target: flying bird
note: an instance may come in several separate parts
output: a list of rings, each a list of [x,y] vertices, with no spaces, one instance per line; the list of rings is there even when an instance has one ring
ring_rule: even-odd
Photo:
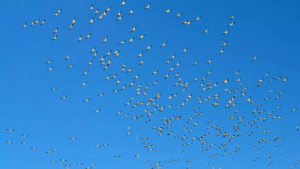
[[[151,4],[150,2],[145,8],[145,9],[149,9]]]
[[[169,10],[166,10],[165,14],[166,14],[172,11],[172,9],[167,9]]]

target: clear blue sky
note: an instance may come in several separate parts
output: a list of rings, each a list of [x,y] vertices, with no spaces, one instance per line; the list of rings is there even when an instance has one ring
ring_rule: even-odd
[[[144,9],[150,1],[139,1],[127,0],[125,6],[119,7],[123,0],[97,1],[87,0],[83,1],[57,0],[48,1],[28,0],[0,1],[0,22],[0,80],[1,93],[0,116],[0,168],[11,169],[38,169],[67,168],[63,165],[70,164],[72,169],[86,168],[92,163],[97,163],[93,168],[104,168],[108,169],[125,168],[137,169],[154,167],[156,161],[160,161],[163,168],[169,169],[194,168],[250,169],[259,168],[269,168],[280,169],[300,166],[295,164],[300,158],[300,131],[296,132],[296,126],[300,126],[299,111],[291,112],[292,109],[299,107],[299,37],[300,1],[261,1],[257,0],[249,1],[228,0],[224,1],[189,1],[153,0],[149,9]],[[217,136],[218,130],[205,128],[215,125],[225,128],[221,131],[237,135],[241,131],[243,136],[233,138],[229,145],[218,149],[221,143],[227,142],[229,137]],[[120,50],[118,58],[111,55],[105,58],[106,63],[111,57],[111,63],[108,69],[104,70],[99,61],[110,50]],[[216,144],[208,151],[202,152],[201,141],[190,141],[195,136],[199,137],[206,133],[211,133],[203,139],[209,145]],[[201,80],[211,70],[212,72],[203,83],[219,84],[211,90],[202,91]],[[196,116],[187,126],[191,133],[185,132],[183,126],[194,114],[194,108],[200,108],[197,112],[202,112],[202,116]],[[179,78],[190,83],[185,92],[180,92],[184,87],[172,86]],[[213,98],[204,102],[204,98],[220,93],[218,108],[212,107]],[[180,115],[181,119],[172,121],[168,130],[161,119]],[[258,119],[254,126],[243,125],[261,117],[265,118],[271,110],[274,114],[264,122]],[[228,110],[225,106],[235,94],[239,96],[233,101],[237,104]],[[245,120],[239,126],[239,131],[233,131],[233,125],[240,121],[236,119],[243,116]],[[257,116],[251,113],[260,104],[265,112]],[[143,146],[146,141],[155,146],[151,147],[162,151],[148,151]],[[154,111],[153,102],[165,107],[163,112]],[[193,97],[180,109],[176,109],[191,93]],[[159,91],[162,96],[145,107],[148,100],[155,97]],[[157,136],[160,132],[151,128],[155,126],[164,127],[163,136]],[[201,19],[184,26],[182,21],[195,19],[200,15]],[[98,16],[110,6],[111,10],[99,21]],[[232,21],[236,21],[227,35],[222,35]],[[130,73],[121,72],[123,63],[127,64],[125,71],[133,67]],[[116,22],[117,14],[120,10],[125,17]],[[94,59],[90,51],[94,46],[98,54]],[[230,154],[239,143],[241,148],[236,154]],[[247,94],[241,98],[241,89],[248,87]],[[140,75],[133,86],[129,87],[135,75]],[[223,53],[219,55],[222,44],[228,40]],[[109,75],[118,74],[115,79],[103,80]],[[76,22],[71,30],[67,30],[75,16]],[[262,138],[271,139],[268,143],[257,143]],[[58,26],[57,39],[52,41],[54,31]],[[137,101],[142,101],[144,105],[131,108]],[[142,85],[140,95],[136,96],[138,84]],[[246,102],[249,95],[256,104],[250,104]],[[166,66],[167,60],[175,53],[175,58]],[[164,163],[165,160],[179,159],[179,162]],[[126,84],[126,89],[115,93],[111,90],[120,89]],[[148,140],[133,141],[138,137],[148,137]],[[260,78],[264,78],[261,86],[255,87]],[[147,117],[146,109],[154,113],[151,117]],[[30,27],[31,22],[40,19],[39,23]],[[54,14],[58,9],[63,9],[56,18]],[[224,89],[239,90],[228,94]],[[275,100],[281,90],[285,90],[279,99]],[[176,93],[177,97],[170,100],[168,96]],[[203,101],[200,105],[196,99],[199,95]],[[132,97],[134,98],[129,106],[124,106]],[[273,141],[276,136],[284,138],[279,141]],[[184,134],[189,138],[184,141],[180,139]],[[143,115],[140,119],[132,120],[132,117]],[[95,21],[89,26],[89,21],[93,16]],[[189,47],[186,53],[180,53],[185,47]],[[225,78],[230,79],[226,85],[222,83]],[[239,77],[245,85],[239,87]],[[52,149],[59,149],[59,151],[47,154]],[[109,40],[104,44],[102,42],[107,35]],[[43,19],[47,20],[43,26],[39,25]],[[143,95],[146,84],[148,95]],[[151,50],[145,51],[148,45],[152,45]],[[173,9],[170,13],[165,14],[166,9]],[[147,35],[141,40],[137,39],[143,34]],[[210,29],[207,35],[202,31],[206,29]],[[284,77],[288,77],[287,82],[281,82]],[[283,118],[271,120],[276,115]],[[128,44],[131,37],[135,37],[132,43]],[[95,11],[98,7],[100,12],[95,16]],[[183,13],[180,18],[174,16],[179,13]],[[79,44],[78,40],[81,34],[83,39]],[[101,109],[100,113],[92,113],[97,109]],[[156,70],[160,71],[155,75],[150,74]],[[64,100],[59,99],[65,95],[69,96]],[[228,20],[232,15],[236,15],[233,20]],[[198,121],[198,126],[193,126],[194,121]],[[133,10],[133,14],[128,16],[129,10]],[[84,39],[90,32],[92,37]],[[5,129],[16,129],[10,133]],[[194,144],[182,146],[184,142]],[[271,130],[266,135],[262,132],[267,130]],[[230,150],[222,157],[225,149]],[[95,10],[89,10],[92,3]],[[27,21],[27,28],[21,27]],[[160,47],[167,40],[167,46]],[[88,75],[81,75],[89,69]],[[125,39],[125,44],[117,45]],[[53,71],[45,71],[53,66]],[[279,76],[283,76],[279,81],[275,80]],[[106,93],[101,97],[96,96],[101,93]],[[34,147],[39,150],[34,151],[29,148]],[[58,159],[68,159],[63,163]],[[211,57],[213,62],[206,64]],[[94,64],[87,66],[92,59]],[[130,32],[135,25],[136,31]],[[119,78],[120,84],[114,85]],[[82,101],[91,97],[89,102]],[[122,110],[121,116],[115,115]],[[253,56],[259,57],[253,62]],[[49,64],[44,64],[49,60],[53,61]],[[174,71],[168,71],[173,65]],[[169,78],[163,78],[169,72]],[[79,86],[84,82],[88,83],[84,86]],[[30,137],[21,137],[26,133]],[[75,136],[78,140],[69,140]],[[21,146],[20,142],[29,142]],[[58,161],[54,165],[50,160]],[[136,58],[143,51],[142,57]],[[139,66],[140,61],[144,61],[143,65]],[[167,136],[168,131],[172,131],[171,135]],[[82,161],[82,166],[75,165]],[[96,148],[97,143],[103,147]],[[197,66],[192,64],[198,60]],[[73,63],[72,69],[67,67]],[[199,81],[193,82],[197,76]],[[51,91],[55,86],[59,89]],[[129,112],[128,118],[123,116]],[[125,129],[131,125],[130,131]],[[125,135],[129,131],[133,132],[129,135]],[[252,137],[247,135],[253,131]],[[102,144],[110,144],[106,148]],[[174,78],[178,71],[179,77]],[[228,119],[234,114],[233,120]],[[235,74],[240,69],[240,75]],[[269,71],[269,77],[264,76]],[[151,85],[157,80],[157,85]],[[217,156],[210,158],[216,152]],[[187,164],[188,159],[193,163]],[[274,89],[274,93],[267,92]],[[272,99],[266,101],[267,96]],[[256,149],[263,145],[263,149]],[[67,55],[70,59],[64,60]],[[117,159],[116,155],[123,156]],[[140,155],[139,159],[133,156]],[[6,143],[11,140],[13,144]],[[179,62],[180,66],[174,67]],[[280,109],[274,108],[281,105]],[[150,123],[144,123],[150,119]],[[249,148],[255,145],[255,149]],[[252,161],[258,157],[258,161]],[[268,166],[271,161],[275,162]],[[276,148],[279,143],[281,147]]]

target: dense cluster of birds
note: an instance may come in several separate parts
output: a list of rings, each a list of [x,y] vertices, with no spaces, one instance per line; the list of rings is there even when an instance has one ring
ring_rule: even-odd
[[[163,118],[160,126],[154,126],[151,128],[157,132],[157,136],[169,136],[182,140],[182,152],[189,151],[185,147],[194,144],[197,140],[202,146],[201,152],[209,151],[211,158],[218,156],[224,156],[237,153],[243,148],[243,143],[235,145],[235,149],[229,150],[228,146],[232,141],[238,137],[250,137],[255,134],[257,130],[270,120],[281,119],[283,115],[278,114],[274,111],[282,107],[277,105],[274,109],[266,114],[262,106],[257,104],[261,101],[252,99],[251,95],[247,93],[248,87],[243,87],[242,77],[234,80],[228,78],[223,79],[219,82],[211,82],[207,81],[208,77],[213,73],[210,69],[202,79],[194,78],[193,82],[201,81],[199,87],[204,92],[215,88],[221,83],[227,84],[233,81],[238,82],[241,88],[231,89],[224,89],[224,93],[231,94],[235,94],[225,103],[220,103],[217,99],[226,94],[217,93],[211,96],[201,97],[191,93],[182,101],[181,105],[176,105],[176,109],[181,109],[194,96],[199,105],[213,99],[210,104],[214,107],[218,107],[222,106],[228,109],[233,109],[237,104],[237,100],[256,105],[252,112],[254,119],[246,119],[242,116],[237,117],[240,109],[236,109],[233,114],[228,117],[229,122],[234,121],[233,131],[212,123],[213,117],[205,123],[208,131],[200,135],[194,134],[192,128],[205,125],[197,122],[202,114],[199,108],[193,108],[193,116],[187,119],[181,119],[181,115],[170,115],[170,117]],[[173,104],[168,105],[164,105],[160,103],[161,96],[167,99],[175,99],[180,94],[176,92],[169,94],[163,92],[153,93],[148,93],[148,88],[157,84],[159,80],[154,81],[152,84],[144,85],[142,90],[142,84],[137,84],[141,75],[134,75],[131,83],[120,86],[123,81],[119,77],[121,73],[128,75],[131,73],[135,66],[128,66],[126,63],[115,72],[120,72],[112,75],[108,74],[104,81],[115,79],[115,86],[118,87],[110,92],[120,92],[124,90],[128,87],[137,86],[137,90],[124,106],[130,106],[133,108],[140,106],[146,106],[142,115],[130,116],[129,113],[123,114],[122,110],[116,113],[117,116],[122,115],[125,117],[130,117],[135,120],[147,117],[144,123],[149,123],[153,120],[158,120],[154,118],[151,119],[156,112],[163,112],[167,108],[173,108]],[[180,92],[186,92],[190,84],[189,80],[181,78],[178,72],[171,74],[175,68],[180,66],[180,61],[169,68],[169,72],[161,72],[165,74],[164,79],[171,78],[176,79],[174,84],[169,85],[180,88]],[[281,137],[271,138],[267,137],[259,139],[252,147],[244,147],[244,149],[262,149],[269,142],[276,142],[276,147],[281,147],[280,141],[285,138]],[[122,52],[118,50],[114,51],[110,50],[100,59],[100,64],[104,70],[108,69],[113,61]],[[149,169],[160,169],[168,166],[162,163],[178,162],[183,159],[171,159],[151,162],[147,159],[143,159]],[[163,151],[162,149],[155,147],[156,144],[148,142],[148,137],[138,137],[133,141],[144,140],[143,147],[150,151]],[[58,163],[68,168],[74,165],[84,165],[80,161],[76,164],[67,164],[68,160],[64,158],[61,159],[48,159],[52,163]],[[111,10],[111,5],[100,14],[98,8],[95,10],[92,4],[89,10],[94,11],[94,15],[100,20]],[[185,134],[181,135],[178,131],[172,129],[171,123],[177,120],[182,121],[182,127]],[[235,14],[228,18],[228,29],[219,35],[226,35],[231,31],[231,27],[235,25]],[[218,145],[214,143],[205,140],[211,135],[217,135],[223,142]],[[257,86],[252,87],[258,87],[266,81],[273,81],[273,78],[269,78],[269,71],[265,76],[258,79]],[[98,53],[94,46],[89,53],[91,53],[93,58],[87,65],[88,67],[92,65]],[[196,16],[194,20],[184,20],[182,25],[189,25],[201,20],[201,16]],[[276,97],[267,97],[262,100],[278,99],[284,94],[284,90],[277,92]],[[128,41],[124,40],[115,44],[117,45],[130,44],[136,39],[132,36]],[[44,18],[41,23],[39,19],[30,23],[30,27],[34,26],[38,24],[43,25],[47,22]],[[142,95],[147,98],[146,101],[138,101],[133,104],[136,95]],[[247,133],[241,131],[240,129],[248,125],[252,127],[253,132]],[[129,135],[134,131],[130,125],[124,128],[124,134]],[[287,82],[287,77],[278,76],[274,80],[283,83]],[[58,40],[58,27],[53,32],[54,36],[51,41]],[[150,45],[136,57],[140,59],[144,53],[153,47]],[[121,11],[117,13],[117,21],[124,19],[124,15]],[[76,19],[74,16],[68,29],[71,30],[75,26]],[[187,165],[191,164],[197,157],[189,157],[186,161]],[[226,41],[221,45],[220,55],[223,53],[228,41]],[[111,146],[111,144],[102,144],[92,145],[96,148]],[[266,165],[273,165],[272,155],[266,155],[269,160]],[[167,67],[175,57],[175,52],[166,63]],[[62,9],[58,9],[54,14],[54,17],[61,15]],[[53,149],[42,153],[54,153],[62,149]],[[97,163],[91,163],[85,169],[91,169]],[[154,76],[161,71],[153,69],[152,76]],[[265,157],[253,157],[252,161],[257,161]],[[150,2],[143,8],[146,10],[152,6]],[[11,140],[7,140],[7,144],[19,144]],[[183,47],[182,54],[188,51],[189,47]],[[68,99],[68,94],[60,97],[61,100]],[[144,158],[137,154],[131,154],[135,158]],[[166,9],[165,14],[173,12],[173,9]],[[94,22],[94,16],[92,16],[88,23],[91,24]],[[15,129],[5,129],[9,132],[16,133]],[[147,35],[143,34],[137,39],[142,40]],[[107,35],[103,41],[103,45],[109,40]],[[92,98],[81,99],[84,102],[89,102]],[[33,145],[30,150],[41,150]],[[89,33],[84,39],[89,39],[93,33]],[[264,129],[263,134],[271,132],[269,129]],[[181,17],[183,13],[177,13],[174,17]],[[137,66],[142,66],[145,62],[141,60]],[[296,112],[298,108],[290,108],[291,112]],[[99,113],[102,109],[96,109],[92,113]],[[129,32],[133,32],[139,27],[135,26]],[[85,86],[89,83],[85,81],[79,86]],[[122,158],[123,156],[115,154],[114,158]],[[51,66],[46,71],[52,71],[55,67]],[[52,91],[59,90],[59,87],[52,87]],[[205,29],[202,33],[209,33],[210,29]],[[78,42],[82,42],[82,34],[78,38]],[[168,42],[166,40],[160,47],[166,46]],[[299,126],[295,126],[294,130],[299,132]],[[23,137],[30,137],[29,135],[19,133]],[[121,2],[121,7],[126,4],[126,0]],[[134,15],[133,10],[130,10],[128,15]],[[206,64],[210,64],[213,60],[211,57]],[[87,75],[90,70],[86,70],[82,75]],[[290,154],[286,154],[282,156],[287,159]],[[296,161],[292,168],[294,168],[300,161]],[[254,55],[252,62],[259,58]],[[27,29],[27,21],[22,27]],[[48,60],[45,64],[51,64],[52,60]],[[71,69],[74,64],[70,64],[67,68]],[[21,142],[22,145],[27,145],[29,142]],[[234,73],[238,76],[240,74],[240,70]],[[195,61],[192,65],[197,65],[199,61]],[[101,97],[105,94],[101,93],[96,96]],[[70,140],[76,140],[76,137],[71,137]],[[64,60],[68,60],[71,56],[67,56]],[[276,93],[273,89],[268,93]],[[207,166],[213,166],[209,163],[206,163]],[[214,132],[208,130],[216,130]],[[218,149],[213,148],[218,146]]]

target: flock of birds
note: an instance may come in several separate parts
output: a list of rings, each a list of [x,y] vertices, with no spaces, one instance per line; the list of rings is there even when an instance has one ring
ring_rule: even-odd
[[[264,109],[262,109],[262,105],[258,105],[252,112],[253,116],[252,123],[248,118],[246,123],[244,116],[236,117],[240,109],[235,110],[233,114],[229,116],[228,120],[238,120],[233,126],[233,131],[217,125],[211,125],[212,119],[207,122],[207,130],[215,130],[218,137],[223,137],[226,141],[218,145],[206,141],[206,138],[215,133],[208,131],[201,135],[195,136],[192,132],[191,128],[203,125],[197,122],[203,112],[198,108],[194,108],[194,115],[187,119],[181,119],[181,115],[176,116],[174,115],[167,118],[163,118],[161,126],[153,126],[152,129],[157,131],[157,136],[171,136],[182,140],[182,146],[189,146],[193,144],[197,141],[202,145],[202,152],[212,152],[210,156],[212,158],[216,156],[225,156],[228,154],[234,154],[239,152],[242,146],[241,144],[236,145],[234,150],[229,153],[228,145],[238,137],[250,137],[255,133],[255,129],[261,128],[263,124],[273,119],[281,119],[283,115],[274,115],[274,111],[282,106],[276,106],[274,110],[266,114]],[[134,108],[138,106],[145,106],[144,115],[132,116],[131,119],[136,120],[146,116],[149,119],[144,123],[150,123],[153,116],[157,110],[162,113],[167,108],[173,108],[173,104],[167,105],[160,104],[161,97],[172,99],[176,98],[179,93],[174,93],[169,95],[160,92],[156,93],[148,93],[147,89],[152,87],[151,84],[144,86],[142,91],[142,85],[138,83],[137,92],[133,95],[144,95],[144,97],[150,95],[145,102],[139,101],[132,103],[135,98],[131,97],[125,105]],[[218,100],[222,94],[218,93],[204,98],[200,96],[195,98],[199,105],[213,99],[211,106],[216,107],[223,106],[227,109],[233,109],[237,103],[236,100],[243,102],[247,102],[250,104],[258,104],[247,92],[248,87],[243,87],[242,77],[236,80],[242,89],[225,89],[224,93],[234,94],[228,101],[228,103],[219,103]],[[164,79],[170,78],[179,79],[169,86],[179,87],[181,92],[185,92],[189,86],[190,82],[181,78],[178,72],[171,78],[171,74],[174,69],[179,66],[181,62],[179,62],[170,67],[169,71],[165,73]],[[119,87],[121,80],[117,72],[113,75],[108,74],[104,81],[116,79],[115,85],[120,88],[112,90],[112,92],[119,92],[124,90],[128,87],[135,86],[140,75],[135,75],[132,82]],[[207,78],[212,73],[211,69],[201,80],[196,77],[193,82],[201,81],[199,86],[203,92],[214,89],[218,86],[218,82],[208,82]],[[117,58],[120,54],[119,50],[114,51],[110,50],[100,60],[100,64],[104,70],[109,68],[113,60]],[[258,139],[256,144],[251,147],[245,147],[245,149],[262,149],[269,142],[279,142],[275,147],[281,147],[280,141],[284,137],[266,138]],[[142,159],[150,169],[163,168],[163,163],[168,163],[180,161],[180,159],[165,160],[161,161],[156,161],[152,164],[148,159]],[[185,134],[181,135],[176,131],[172,131],[172,127],[171,123],[177,120],[184,121],[182,126]],[[93,4],[89,9],[94,12],[95,16],[99,15],[98,20],[101,20],[111,10],[111,6],[106,9],[103,13],[99,14],[99,9],[94,10]],[[63,158],[55,160],[49,159],[50,163],[57,163],[64,162],[63,165],[68,168],[74,165],[84,165],[80,161],[76,164],[66,164],[68,160]],[[154,148],[155,144],[145,141],[142,146],[149,151],[164,151],[159,148]],[[117,71],[128,74],[132,71],[134,67],[128,67],[126,63]],[[175,106],[178,109],[182,108],[196,94],[189,94],[181,105]],[[268,81],[273,81],[273,78],[269,78],[269,72],[265,76],[258,80],[256,87],[259,87],[268,77]],[[253,132],[249,133],[242,132],[240,128],[248,125],[253,127]],[[192,20],[185,20],[182,25],[189,25],[196,21],[200,21],[201,15]],[[30,27],[40,23],[42,26],[46,23],[45,19],[41,21],[39,19],[31,22]],[[287,77],[278,76],[274,80],[278,82],[282,80],[282,83],[287,82]],[[268,97],[263,100],[278,99],[284,92],[284,90],[278,92],[275,98]],[[123,40],[117,44],[121,45],[126,43],[131,44],[134,40],[134,36],[127,41]],[[234,19],[236,15],[232,15],[229,19],[231,23],[229,23],[228,28],[232,27],[235,23]],[[221,46],[219,55],[223,53],[228,41],[225,41]],[[97,52],[95,46],[89,52],[93,54],[93,59],[97,57]],[[118,11],[116,21],[124,19],[124,15]],[[126,126],[126,134],[129,135],[133,132],[131,126]],[[151,49],[152,45],[149,45],[146,49],[137,56],[139,60],[143,53]],[[68,29],[69,31],[75,26],[76,18],[73,19]],[[51,41],[57,40],[58,27],[53,32],[54,36]],[[273,165],[272,157],[269,153],[266,157],[271,159],[265,165]],[[167,67],[175,57],[174,53],[166,63]],[[197,158],[192,157],[185,162],[189,165]],[[138,137],[133,141],[144,140],[148,140],[148,137]],[[58,18],[63,9],[60,9],[53,15]],[[96,148],[110,146],[108,143],[101,145],[95,145]],[[215,146],[222,150],[223,154],[217,153],[214,148]],[[53,149],[45,153],[49,154],[59,151],[58,149]],[[231,79],[226,78],[220,83],[230,83]],[[153,76],[160,73],[158,69],[152,72]],[[224,35],[228,34],[230,30],[229,28],[221,34]],[[85,169],[90,169],[97,164],[93,163]],[[182,50],[182,54],[188,51],[188,46]],[[138,158],[144,158],[136,153],[133,157]],[[88,23],[91,24],[95,21],[93,16]],[[107,42],[108,38],[107,35],[103,41],[103,45]],[[151,6],[150,2],[144,9],[148,10]],[[92,59],[86,66],[90,66],[94,63]],[[167,9],[164,14],[172,12],[172,9]],[[138,38],[140,40],[145,38],[145,33]],[[300,161],[296,161],[294,165],[289,168],[294,168]],[[86,98],[82,102],[88,102],[92,98]],[[9,132],[15,132],[15,129],[5,129]],[[252,161],[258,161],[261,157],[255,157]],[[83,37],[80,35],[77,42],[81,42]],[[59,87],[54,87],[49,90],[56,91]],[[30,147],[31,150],[39,150],[39,148],[34,147]],[[122,158],[122,156],[115,154],[114,158]],[[52,71],[55,66],[51,66],[47,71]],[[7,144],[14,144],[13,141],[7,140]],[[178,13],[174,17],[181,17],[182,13]],[[130,30],[133,32],[138,28],[135,26]],[[205,29],[202,33],[208,33],[210,29]],[[63,95],[61,99],[67,99],[68,95]],[[267,129],[262,132],[266,134],[271,131]],[[85,38],[90,38],[92,34],[90,32]],[[166,46],[168,42],[164,42],[160,47]],[[134,14],[133,10],[129,10],[129,15]],[[88,70],[81,74],[86,75],[90,72]],[[126,4],[126,0],[121,3],[121,7]],[[210,64],[213,59],[209,59],[206,64]],[[51,64],[52,60],[48,60],[45,64]],[[80,86],[85,86],[88,82],[83,82]],[[123,111],[119,111],[115,115],[121,115]],[[122,115],[125,117],[130,117],[129,113]],[[295,126],[295,131],[299,131],[299,126]],[[140,61],[139,66],[143,65],[145,61]],[[30,137],[26,134],[21,134],[22,137]],[[21,142],[22,145],[27,145],[29,142]],[[297,108],[292,108],[291,112],[297,111]],[[102,109],[98,109],[93,112],[98,113]],[[98,97],[104,96],[104,93],[100,93]],[[70,140],[76,140],[76,137],[71,137]],[[72,68],[74,64],[70,64],[68,68]],[[157,79],[152,85],[158,84]],[[187,148],[183,148],[182,152],[187,151]],[[27,28],[27,22],[22,27]],[[67,56],[64,60],[67,60],[71,57]],[[196,60],[193,65],[199,64]],[[274,90],[270,90],[269,93],[274,93]],[[284,156],[287,158],[291,155],[288,154]],[[253,62],[259,57],[255,56]],[[234,74],[239,75],[239,70]],[[212,164],[206,163],[207,167]],[[114,57],[110,57],[112,53]]]

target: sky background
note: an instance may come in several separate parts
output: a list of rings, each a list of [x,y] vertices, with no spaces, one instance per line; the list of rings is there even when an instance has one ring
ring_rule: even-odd
[[[299,38],[300,2],[296,1],[260,0],[244,1],[231,0],[223,1],[177,1],[166,0],[162,1],[128,0],[124,6],[120,7],[122,0],[99,1],[59,0],[46,1],[32,0],[0,1],[0,79],[1,94],[0,111],[0,168],[13,169],[39,169],[65,168],[64,164],[71,164],[74,169],[85,168],[96,162],[95,169],[100,168],[112,169],[121,168],[129,168],[134,169],[149,168],[143,160],[148,159],[151,167],[155,165],[154,161],[159,161],[165,169],[195,168],[250,169],[257,168],[270,168],[279,169],[292,167],[299,168],[295,163],[300,159],[300,131],[296,132],[296,126],[300,126],[300,111],[290,112],[299,105]],[[228,137],[217,136],[218,131],[205,128],[214,125],[225,128],[222,132],[236,134],[243,132],[242,137],[235,137],[230,144],[222,148],[217,146],[228,141]],[[208,151],[202,153],[201,142],[195,140],[192,145],[181,146],[183,142],[189,143],[194,136],[200,137],[207,132],[211,133],[204,139],[208,145],[217,144]],[[163,136],[158,136],[159,132],[151,128],[155,126],[167,127],[161,119],[180,115],[181,119],[172,121],[172,127],[164,130]],[[111,55],[105,58],[106,63],[111,57],[111,64],[105,71],[98,61],[110,50],[120,50],[118,58]],[[153,105],[145,106],[149,99],[155,97],[159,91],[162,95],[156,102],[162,106],[166,106],[163,112],[155,111]],[[219,83],[212,90],[204,91],[199,87],[201,80],[211,70],[212,72],[204,82]],[[192,133],[183,132],[183,124],[194,115],[194,108],[200,108],[197,112],[202,112],[202,116],[196,116],[187,126]],[[260,117],[265,118],[270,111],[275,111],[264,123],[260,119],[253,127],[243,125]],[[190,83],[185,92],[180,92],[183,87],[173,86],[179,78]],[[203,100],[220,92],[219,104],[217,108],[212,107],[213,98],[208,101]],[[228,101],[235,94],[239,95],[234,101],[237,105],[229,109],[224,108]],[[136,96],[138,83],[142,85],[142,91],[148,85],[148,94]],[[148,152],[143,146],[144,141],[154,144],[153,148],[162,150]],[[241,130],[233,131],[233,125],[239,121],[235,118],[243,116],[244,120],[239,126]],[[263,105],[259,110],[266,110],[260,116],[254,116],[251,112],[259,105]],[[200,14],[201,19],[188,25],[182,25],[183,20],[195,20]],[[131,73],[121,73],[123,63],[127,63],[126,70],[133,66]],[[169,78],[164,79],[170,68],[179,62],[180,66],[174,68]],[[236,22],[228,34],[222,35],[232,21]],[[111,10],[99,21],[98,16],[110,6]],[[192,97],[182,108],[177,109],[190,93]],[[247,95],[240,98],[240,90],[248,86]],[[123,20],[116,21],[116,15],[120,10],[124,16]],[[275,81],[277,76],[288,77],[287,82]],[[223,54],[218,54],[224,41],[228,41]],[[128,87],[135,75],[140,75],[132,87]],[[90,51],[94,46],[98,54],[94,59]],[[130,108],[137,101],[143,101],[144,105]],[[226,93],[224,89],[240,89],[235,93]],[[238,153],[230,154],[238,144],[241,145]],[[257,143],[261,138],[271,139],[268,143]],[[109,75],[118,74],[115,79],[103,80]],[[145,108],[154,113],[151,117],[146,117]],[[76,22],[71,30],[67,30],[75,16]],[[52,41],[54,31],[58,26],[57,39]],[[111,90],[120,89],[126,83],[126,89],[115,93]],[[279,99],[274,100],[280,90],[285,90]],[[256,87],[257,81],[264,77],[261,87]],[[148,140],[133,141],[138,137],[148,137]],[[106,147],[94,148],[97,144],[110,144]],[[30,27],[30,22],[40,19],[39,23]],[[250,95],[255,104],[245,102]],[[175,57],[167,66],[166,63],[175,52]],[[60,150],[51,154],[45,153],[55,148]],[[273,142],[275,136],[284,138],[280,141]],[[183,134],[189,137],[184,142],[180,139]],[[58,9],[63,9],[56,18],[54,14]],[[170,100],[168,96],[176,93],[177,97]],[[199,95],[203,101],[200,105],[196,99]],[[282,119],[271,119],[274,115],[282,116]],[[163,163],[176,158],[179,162]],[[239,86],[238,78],[242,78],[243,86]],[[221,82],[226,78],[230,79],[226,85]],[[130,118],[141,115],[144,117],[134,120]],[[222,156],[225,148],[229,149],[226,156]],[[89,21],[93,16],[95,21],[89,26]],[[189,47],[186,53],[180,53],[185,47]],[[134,96],[129,106],[123,106]],[[235,114],[234,120],[228,120],[231,114]],[[144,39],[138,40],[142,33],[146,35]],[[104,44],[102,42],[107,35],[109,40]],[[47,20],[43,26],[39,25],[43,19]],[[117,79],[121,79],[121,84],[115,85]],[[172,9],[171,13],[165,14],[166,9]],[[151,50],[145,51],[148,45],[152,45]],[[217,157],[209,158],[213,153],[217,153]],[[81,34],[83,39],[79,44],[78,39]],[[193,126],[194,121],[198,121],[198,127]],[[151,1],[151,8],[144,9]],[[131,37],[135,37],[132,43],[128,44]],[[100,12],[95,16],[95,11],[98,7]],[[92,113],[97,109],[101,109],[100,113]],[[16,129],[13,133],[4,129]],[[69,96],[64,100],[59,99],[65,95]],[[167,41],[165,48],[159,46]],[[232,15],[236,15],[233,20],[228,20]],[[84,39],[90,32],[92,37]],[[266,130],[270,130],[269,134],[262,134]],[[185,163],[189,158],[193,164]],[[209,28],[207,35],[202,31]],[[152,75],[155,70],[159,70],[158,74]],[[89,10],[92,3],[95,10]],[[183,13],[181,17],[174,16],[179,13]],[[21,27],[27,21],[27,28]],[[136,25],[136,31],[129,32]],[[89,69],[88,75],[81,75]],[[15,144],[9,144],[5,142],[10,140]],[[125,44],[117,45],[125,39]],[[53,66],[53,71],[45,71]],[[86,86],[80,86],[83,82],[87,82]],[[56,91],[50,91],[54,87],[58,87]],[[101,93],[106,93],[101,97],[96,96]],[[26,139],[21,134],[29,134]],[[34,147],[39,150],[34,151],[29,148]],[[68,162],[60,162],[63,157]],[[130,9],[135,13],[129,16]],[[206,64],[211,57],[213,62]],[[92,59],[94,64],[87,66]],[[115,155],[123,156],[116,160]],[[56,165],[49,162],[55,159]],[[261,129],[255,127],[262,123]],[[81,161],[83,166],[75,165]],[[121,116],[115,115],[122,110]],[[259,57],[253,62],[253,56]],[[49,60],[53,61],[49,64],[44,64]],[[144,65],[138,65],[143,59]],[[69,140],[75,136],[78,140]],[[20,142],[29,142],[21,146]],[[143,51],[142,57],[136,58]],[[72,63],[74,68],[67,68]],[[171,135],[167,136],[168,131],[172,131]],[[247,136],[252,131],[254,136]],[[255,149],[248,149],[255,144]],[[271,96],[269,101],[263,99]],[[192,64],[198,60],[197,66]],[[197,76],[199,81],[193,82]],[[128,118],[123,116],[129,112]],[[125,135],[129,131],[133,132],[129,135]],[[264,149],[256,149],[262,145]],[[174,78],[178,71],[179,77]],[[240,69],[240,75],[235,74]],[[269,77],[264,76],[269,71]],[[157,80],[157,85],[151,85]],[[82,101],[91,98],[89,102]],[[173,108],[167,108],[171,103]],[[239,108],[239,113],[233,113]],[[270,77],[275,80],[269,82]],[[274,89],[274,93],[267,92]],[[150,119],[151,123],[144,123]],[[258,157],[259,161],[252,161]],[[70,59],[64,60],[67,55]],[[139,159],[133,156],[140,155]],[[207,123],[211,118],[213,122]],[[274,108],[281,105],[280,109]],[[173,138],[178,133],[178,138]],[[269,153],[271,158],[266,158]],[[268,166],[271,161],[275,162]],[[276,148],[279,143],[281,147]]]

